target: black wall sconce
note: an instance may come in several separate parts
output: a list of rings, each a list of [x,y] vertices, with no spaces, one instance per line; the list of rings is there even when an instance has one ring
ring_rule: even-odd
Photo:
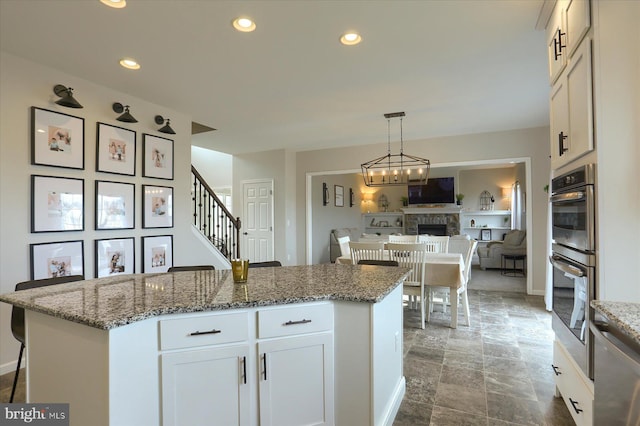
[[[354,203],[354,192],[352,188],[349,188],[349,207],[353,207]]]
[[[166,124],[158,130],[159,132],[169,134],[176,134],[176,133],[170,126],[170,119],[166,119]],[[154,119],[156,124],[161,125],[165,123],[165,119],[160,115],[156,115]]]
[[[67,107],[74,108],[84,108],[73,96],[73,90],[70,86],[69,88],[59,84],[54,86],[53,90],[55,94],[61,98],[55,102],[56,104]]]
[[[323,206],[325,206],[328,204],[329,200],[329,192],[327,184],[323,182]]]
[[[129,111],[129,105],[124,106],[120,103],[116,102],[117,103],[113,103],[112,108],[114,112],[121,114],[121,115],[115,119],[122,122],[135,123],[139,121],[131,115]]]

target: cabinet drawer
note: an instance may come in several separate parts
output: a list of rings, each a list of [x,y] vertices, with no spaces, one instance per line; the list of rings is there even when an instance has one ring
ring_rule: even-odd
[[[332,304],[326,303],[320,304],[301,306],[297,305],[281,308],[267,309],[258,311],[258,338],[268,338],[308,333],[331,330],[333,329],[333,308]]]
[[[208,314],[160,321],[160,350],[176,349],[243,341],[248,340],[248,312],[217,314]]]
[[[560,374],[556,376],[556,384],[567,407],[577,426],[591,426],[593,423],[593,402],[594,398],[592,389],[588,386],[580,373],[560,343],[555,340],[553,358],[556,369]]]

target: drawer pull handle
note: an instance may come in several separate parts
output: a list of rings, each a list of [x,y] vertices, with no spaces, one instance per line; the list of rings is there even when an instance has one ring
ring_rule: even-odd
[[[209,331],[202,331],[204,332],[199,331],[193,332],[188,335],[193,336],[212,334],[217,334],[222,332],[221,330],[213,329]]]
[[[569,398],[570,403],[572,404],[573,408],[576,412],[578,414],[582,412],[584,411],[578,407],[577,409],[578,401],[576,401],[571,398]]]
[[[552,364],[552,367],[556,376],[562,374],[562,372],[558,370],[558,367]]]
[[[283,324],[285,326],[310,323],[313,321],[309,319],[301,319],[303,320],[295,321],[287,321],[287,322]]]

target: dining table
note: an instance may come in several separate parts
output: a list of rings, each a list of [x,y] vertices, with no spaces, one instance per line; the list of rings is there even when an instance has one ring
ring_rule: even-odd
[[[464,270],[466,266],[462,254],[458,253],[427,253],[425,261],[426,266],[425,273],[425,287],[449,287],[452,296],[455,294],[457,297],[450,297],[451,311],[451,328],[457,328],[458,310],[458,300],[457,293],[458,289],[465,285],[464,278]],[[339,256],[336,260],[336,264],[351,264],[351,256]],[[385,250],[383,254],[383,260],[389,260],[389,252]]]

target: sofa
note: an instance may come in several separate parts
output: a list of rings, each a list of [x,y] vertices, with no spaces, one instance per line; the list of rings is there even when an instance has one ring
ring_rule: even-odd
[[[526,255],[527,251],[526,242],[526,232],[522,230],[512,230],[507,233],[502,241],[491,241],[484,247],[478,247],[477,252],[479,258],[480,268],[485,271],[488,268],[502,268],[502,254],[515,255]]]
[[[359,228],[339,228],[331,230],[330,235],[330,259],[331,263],[335,263],[337,257],[341,256],[341,251],[340,244],[337,238],[348,236],[350,239],[350,241],[358,241],[360,233]]]

